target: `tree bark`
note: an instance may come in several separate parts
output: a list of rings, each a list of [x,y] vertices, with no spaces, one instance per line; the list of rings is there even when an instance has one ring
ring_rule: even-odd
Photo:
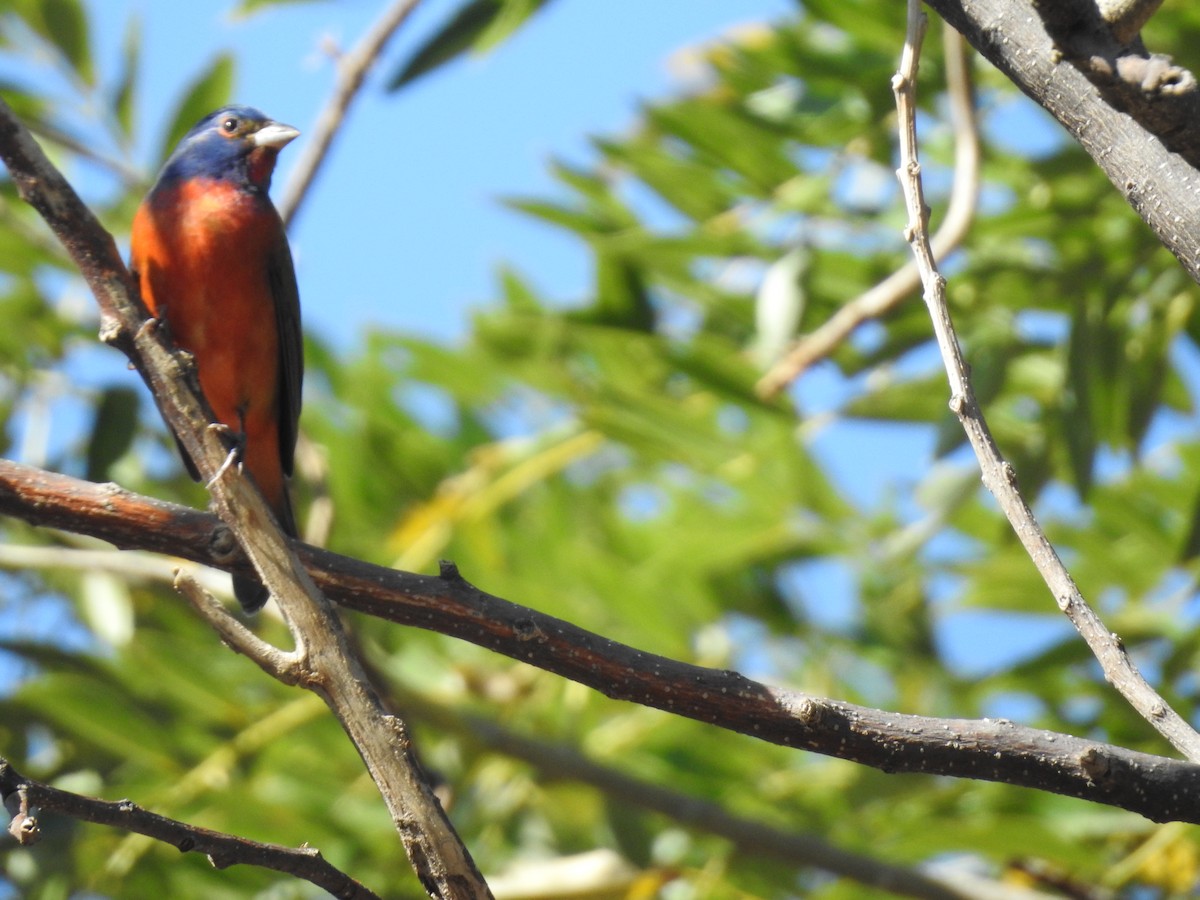
[[[964,35],[978,51],[1067,129],[1193,278],[1200,283],[1200,172],[1200,92],[1189,72],[1147,53],[1139,44],[1125,45],[1106,30],[1095,5],[1084,0],[1057,0],[1035,3],[1025,0],[926,0],[927,4]]]
[[[878,710],[763,684],[732,671],[704,668],[629,647],[566,622],[485,593],[465,581],[451,563],[437,576],[403,573],[294,542],[293,549],[323,592],[346,608],[459,638],[588,686],[612,698],[645,705],[781,745],[846,759],[886,771],[946,775],[1034,788],[1127,809],[1156,821],[1177,820],[1200,824],[1200,766],[1001,720],[943,719]],[[224,526],[211,514],[141,497],[113,485],[97,485],[0,459],[0,512],[26,521],[99,537],[123,548],[154,550],[229,569],[238,565],[221,536]]]

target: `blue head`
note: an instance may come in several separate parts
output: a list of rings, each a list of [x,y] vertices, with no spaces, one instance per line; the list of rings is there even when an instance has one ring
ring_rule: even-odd
[[[159,177],[159,183],[196,178],[230,181],[251,189],[267,191],[279,150],[300,134],[296,128],[273,121],[258,110],[247,106],[231,105],[214,111],[199,122],[185,136],[168,159]]]

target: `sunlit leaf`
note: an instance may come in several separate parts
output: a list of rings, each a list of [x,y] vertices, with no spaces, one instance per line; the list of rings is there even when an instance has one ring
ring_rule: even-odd
[[[289,6],[303,3],[328,2],[328,0],[240,0],[233,12],[236,17],[248,17],[260,12],[279,6]]]

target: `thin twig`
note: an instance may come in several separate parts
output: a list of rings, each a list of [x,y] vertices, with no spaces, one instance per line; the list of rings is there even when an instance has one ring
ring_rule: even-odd
[[[640,704],[782,745],[842,758],[888,771],[945,775],[1024,786],[1127,809],[1157,821],[1178,820],[1200,824],[1200,766],[1005,721],[933,718],[876,710],[756,682],[736,672],[704,668],[632,648],[559,619],[476,590],[448,563],[438,576],[416,575],[365,563],[296,542],[295,551],[323,591],[342,606],[408,626],[431,630],[467,641],[588,686],[612,698]],[[111,485],[97,485],[0,459],[0,512],[34,524],[89,534],[126,548],[150,550],[246,572],[245,561],[215,549],[226,527],[212,514],[141,497]]]
[[[329,149],[366,77],[391,38],[417,6],[420,0],[395,0],[362,37],[353,50],[338,60],[335,86],[302,150],[277,206],[285,225],[290,225],[307,195],[309,189],[328,153]]]
[[[955,160],[950,199],[943,219],[931,242],[935,259],[943,259],[959,246],[968,233],[977,208],[979,187],[980,143],[965,42],[959,33],[948,25],[943,26],[947,90],[950,107],[950,119],[955,141]],[[775,396],[814,364],[829,355],[864,322],[880,317],[909,297],[922,284],[916,262],[910,261],[886,279],[844,305],[816,329],[796,342],[790,351],[759,380],[755,390],[763,397]]]
[[[85,548],[7,543],[1,543],[0,548],[0,568],[15,570],[36,569],[50,569],[61,571],[100,572],[136,581],[149,580],[172,584],[181,567],[179,562],[148,554],[127,553],[99,546]],[[229,579],[207,568],[188,563],[185,570],[204,590],[231,596]]]
[[[182,852],[198,852],[207,856],[214,867],[220,869],[240,864],[268,869],[301,878],[339,898],[350,900],[379,900],[378,896],[360,883],[327,862],[316,849],[305,846],[297,849],[254,841],[237,836],[191,825],[144,810],[127,800],[107,801],[69,792],[26,778],[0,756],[0,796],[6,800],[14,796],[19,798],[24,821],[29,821],[28,810],[35,807],[84,821],[117,827],[172,845]],[[38,836],[35,829],[26,829],[32,843]]]
[[[208,593],[190,576],[177,567],[174,573],[174,586],[200,615],[205,618],[227,646],[255,662],[269,674],[282,682],[293,685],[298,684],[310,668],[306,648],[302,647],[291,653],[285,652],[258,637],[228,612],[225,606]]]
[[[892,80],[900,121],[900,166],[897,171],[909,214],[906,233],[921,273],[924,293],[951,389],[950,407],[960,420],[980,464],[984,485],[991,491],[1061,609],[1082,636],[1103,669],[1106,679],[1115,686],[1132,707],[1191,761],[1200,761],[1200,735],[1157,693],[1134,666],[1119,637],[1107,629],[1080,592],[1019,491],[1015,470],[1001,455],[975,397],[946,301],[944,278],[939,274],[928,236],[928,208],[925,204],[917,148],[915,87],[920,48],[927,21],[918,0],[909,0],[907,37],[900,69]]]

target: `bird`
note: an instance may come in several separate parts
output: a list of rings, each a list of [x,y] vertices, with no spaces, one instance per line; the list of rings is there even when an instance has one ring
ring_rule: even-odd
[[[282,529],[291,537],[299,534],[289,492],[301,404],[303,353],[298,285],[284,225],[268,194],[278,153],[300,133],[248,106],[228,105],[202,118],[178,143],[134,216],[131,235],[131,269],[149,314],[165,324],[174,343],[193,357],[199,384],[218,422],[233,435],[240,461],[264,497]],[[233,593],[246,613],[258,611],[270,595],[256,577],[234,574]],[[199,480],[199,471],[180,443],[180,451],[192,477]]]

